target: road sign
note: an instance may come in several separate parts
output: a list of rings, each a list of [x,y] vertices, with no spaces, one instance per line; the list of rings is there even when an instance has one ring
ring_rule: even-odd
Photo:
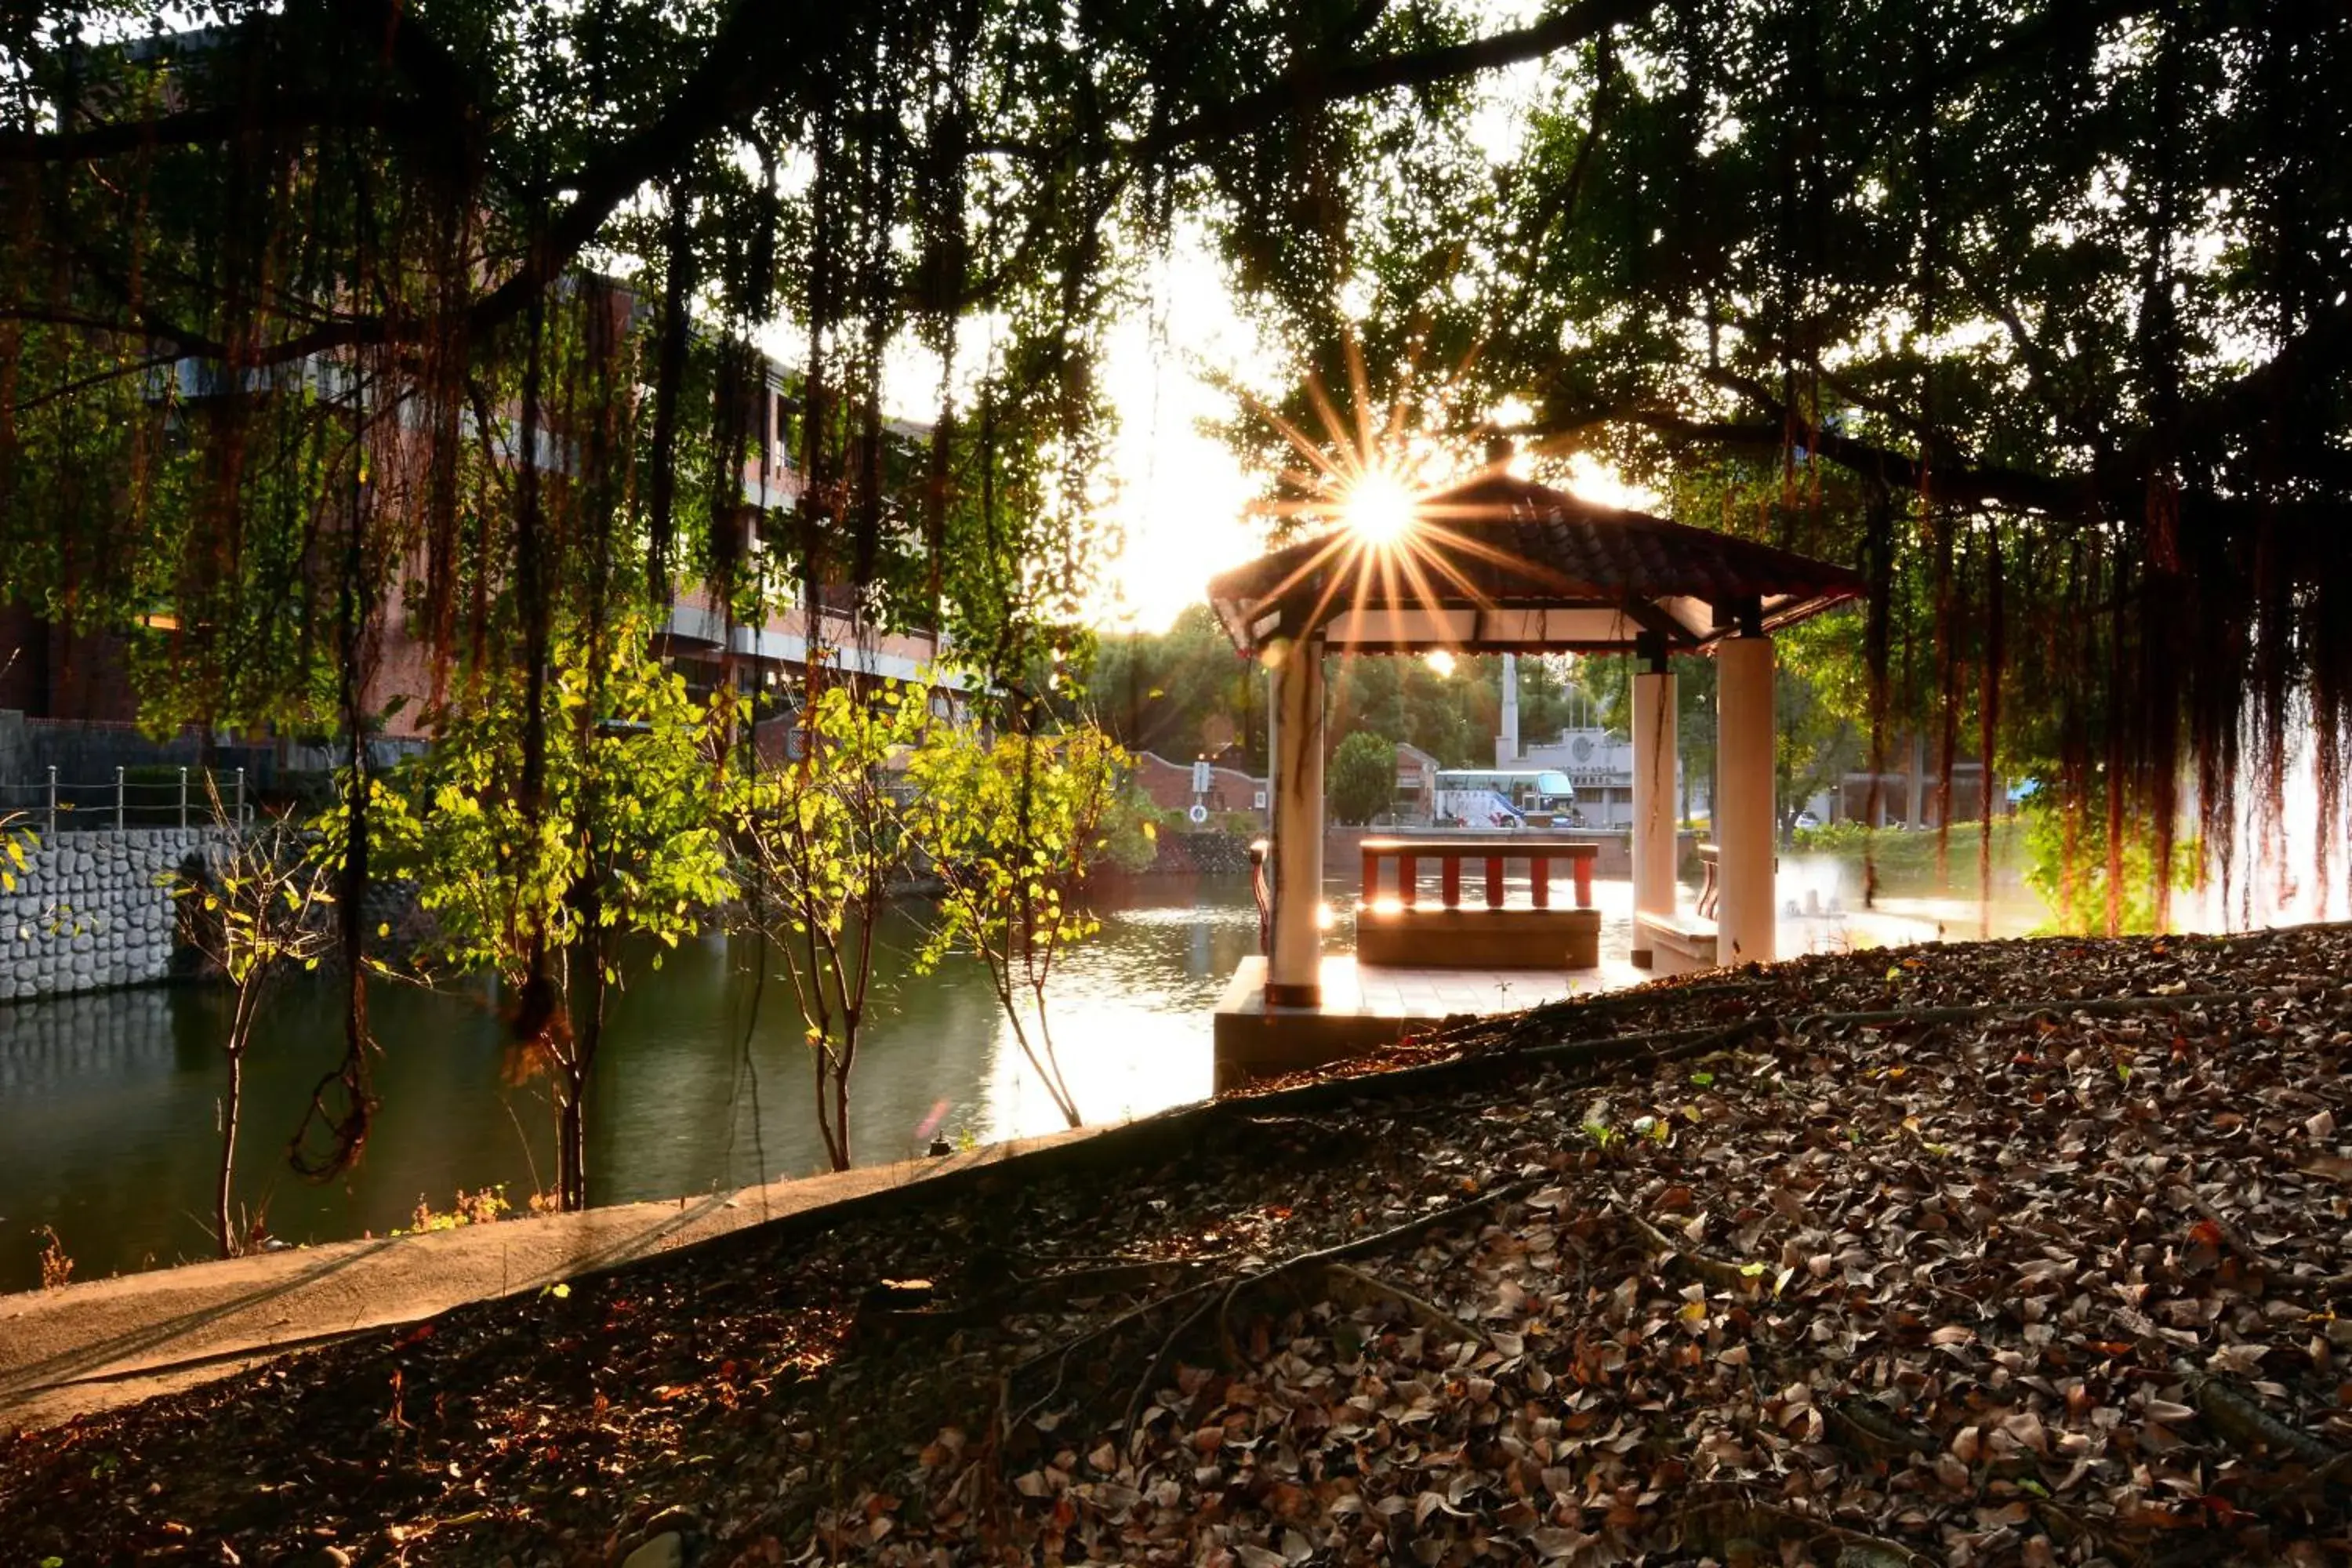
[[[1189,808],[1188,815],[1190,821],[1195,825],[1202,825],[1207,821],[1209,814],[1205,805],[1197,802]]]

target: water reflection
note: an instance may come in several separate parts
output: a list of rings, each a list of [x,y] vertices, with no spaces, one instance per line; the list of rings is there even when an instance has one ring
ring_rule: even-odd
[[[0,1290],[37,1282],[36,1229],[54,1225],[83,1279],[209,1255],[205,1220],[225,1072],[215,1047],[226,998],[216,990],[133,990],[0,1007]],[[456,1190],[504,1184],[514,1200],[552,1179],[551,1134],[543,1087],[510,1082],[494,989],[487,981],[444,993],[380,985],[371,1000],[383,1107],[361,1168],[337,1184],[315,1187],[287,1173],[281,1147],[317,1079],[340,1056],[339,994],[331,982],[289,983],[264,1016],[248,1063],[240,1194],[267,1205],[271,1232],[291,1242],[331,1239],[404,1226],[421,1197],[446,1209]],[[635,961],[613,1011],[590,1106],[589,1191],[597,1204],[670,1196],[818,1170],[824,1156],[813,1122],[813,1080],[789,985],[754,940],[712,934]],[[1210,1007],[1234,969],[1256,945],[1256,919],[1245,879],[1152,884],[1103,907],[1101,937],[1070,955],[1053,982],[1054,1034],[1073,1094],[1090,1121],[1141,1115],[1210,1091]],[[852,1142],[862,1163],[918,1153],[934,1125],[951,1139],[989,1140],[1053,1131],[1062,1120],[1015,1046],[983,972],[962,962],[919,977],[908,967],[920,931],[909,912],[881,932],[877,1008],[853,1084]]]

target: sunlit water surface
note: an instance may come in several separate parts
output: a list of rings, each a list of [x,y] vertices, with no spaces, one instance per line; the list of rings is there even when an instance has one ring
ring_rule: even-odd
[[[83,1279],[208,1256],[209,1193],[218,1152],[216,1108],[226,1073],[217,1045],[227,997],[217,988],[170,986],[0,1006],[0,1291],[37,1283],[38,1231],[52,1226]],[[457,1191],[502,1184],[515,1203],[552,1181],[552,1131],[543,1082],[511,1083],[494,988],[485,983],[442,994],[381,984],[371,992],[381,1110],[361,1165],[333,1184],[311,1185],[289,1172],[283,1148],[316,1081],[341,1056],[340,990],[331,981],[301,980],[275,993],[248,1058],[238,1190],[247,1204],[266,1203],[269,1232],[294,1244],[405,1226],[421,1200],[447,1210]],[[745,938],[711,935],[684,943],[656,970],[640,954],[612,1009],[589,1105],[589,1189],[599,1205],[704,1192],[821,1169],[812,1075],[790,989]],[[1217,994],[1258,936],[1245,879],[1143,883],[1100,913],[1101,935],[1066,958],[1051,988],[1054,1036],[1075,1100],[1088,1121],[1114,1121],[1206,1096],[1211,1085],[1211,1012]],[[859,1163],[919,1153],[935,1130],[958,1143],[1048,1131],[1062,1121],[1021,1054],[982,970],[967,962],[913,975],[908,959],[919,933],[911,910],[887,926],[876,982],[880,1006],[856,1066],[851,1122]]]

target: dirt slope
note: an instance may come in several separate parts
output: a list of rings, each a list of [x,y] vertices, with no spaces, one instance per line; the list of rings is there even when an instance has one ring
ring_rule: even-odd
[[[313,1561],[603,1563],[673,1530],[690,1562],[1093,1560],[1180,1563],[1986,1563],[2336,1561],[2352,1549],[2352,934],[2320,929],[2242,941],[1999,943],[1851,955],[1558,1007],[1423,1045],[1420,1068],[1218,1104],[814,1225],[790,1221],[616,1272],[554,1296],[463,1309],[418,1331],[292,1359],[232,1384],[22,1439],[0,1457],[0,1537],[30,1559]]]

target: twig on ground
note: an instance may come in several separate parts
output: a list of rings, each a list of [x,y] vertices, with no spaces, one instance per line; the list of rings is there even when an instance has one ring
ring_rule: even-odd
[[[2216,1228],[2223,1238],[2241,1258],[2273,1274],[2283,1272],[2276,1261],[2254,1243],[2242,1228],[2223,1215],[2196,1191],[2190,1184],[2184,1180],[2173,1184],[2198,1213]]]
[[[1537,1184],[1529,1179],[1506,1184],[1461,1204],[1448,1205],[1404,1224],[1292,1258],[1223,1281],[1227,1286],[1214,1303],[1205,1302],[1180,1322],[1163,1341],[1129,1398],[1121,1425],[1122,1433],[1131,1433],[1138,1415],[1174,1349],[1213,1306],[1221,1314],[1243,1290],[1256,1289],[1307,1271],[1329,1268],[1350,1258],[1377,1253],[1482,1210],[1535,1191]],[[1392,1287],[1381,1287],[1401,1296]],[[1203,1282],[1212,1288],[1222,1281]]]
[[[2172,994],[2083,998],[2051,998],[1970,1005],[1801,1015],[1791,1021],[1791,1033],[1815,1027],[1873,1026],[1965,1022],[2003,1015],[2029,1017],[2045,1014],[2056,1016],[2078,1015],[2103,1016],[2189,1008],[2204,1005],[2231,1005],[2252,1001],[2271,994],[2267,991],[2183,992]]]
[[[1620,1036],[1591,1037],[1525,1047],[1510,1054],[1513,1060],[1549,1061],[1565,1058],[1598,1063],[1629,1057],[1660,1060],[1717,1049],[1775,1026],[1773,1016],[1759,1014],[1727,1025]]]
[[[1022,1376],[1051,1359],[1055,1364],[1054,1380],[1046,1394],[1025,1408],[1006,1426],[1006,1434],[1025,1424],[1059,1393],[1070,1354],[1081,1348],[1146,1320],[1188,1298],[1213,1289],[1226,1281],[1224,1276],[1198,1282],[1120,1314],[1081,1333],[1054,1350],[1042,1352],[1015,1365],[1004,1377],[1007,1393]]]
[[[1423,1298],[1375,1275],[1343,1262],[1334,1262],[1324,1265],[1324,1272],[1359,1283],[1370,1291],[1398,1300],[1427,1326],[1450,1332],[1482,1345],[1491,1344],[1489,1336],[1475,1326],[1464,1321]]]
[[[1626,1204],[1612,1197],[1610,1206],[1636,1229],[1653,1251],[1678,1260],[1702,1280],[1727,1289],[1743,1291],[1760,1287],[1761,1273],[1750,1273],[1748,1268],[1709,1257],[1686,1244],[1676,1241],[1633,1212]]]

